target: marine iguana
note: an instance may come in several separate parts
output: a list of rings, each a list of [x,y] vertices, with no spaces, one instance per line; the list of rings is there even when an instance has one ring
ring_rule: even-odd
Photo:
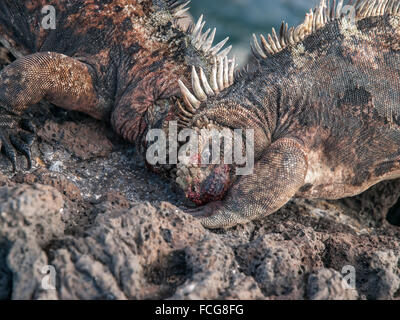
[[[25,155],[30,169],[31,163],[30,145],[33,141],[33,128],[25,119],[19,124],[18,116],[31,105],[37,103],[44,98],[55,105],[70,110],[80,111],[100,120],[110,121],[115,131],[128,141],[142,146],[147,131],[151,128],[162,128],[179,113],[173,100],[181,95],[176,79],[183,78],[186,83],[190,83],[190,65],[203,67],[206,73],[210,72],[215,58],[227,56],[231,47],[223,49],[228,38],[213,46],[216,29],[203,32],[205,23],[202,15],[195,25],[183,29],[179,22],[187,11],[189,1],[172,0],[54,0],[50,2],[42,0],[1,0],[0,5],[0,42],[19,58],[1,71],[0,76],[0,139],[3,151],[16,170],[16,150]],[[42,23],[45,16],[42,12],[47,4],[52,4],[56,14],[56,29],[45,29]]]
[[[200,218],[204,226],[210,228],[226,228],[274,213],[288,202],[292,197],[336,199],[357,195],[381,181],[400,177],[400,0],[361,0],[329,4],[324,0],[315,9],[307,13],[304,23],[295,28],[290,28],[283,22],[279,35],[274,31],[266,38],[261,36],[261,44],[256,36],[252,46],[257,65],[238,76],[233,85],[219,93],[209,91],[210,83],[215,81],[215,76],[210,79],[196,80],[194,94],[180,82],[186,105],[186,114],[191,113],[188,127],[199,129],[254,129],[254,143],[255,165],[253,174],[245,176],[236,176],[234,168],[238,165],[221,164],[209,165],[197,161],[204,152],[211,153],[208,139],[200,139],[199,149],[190,163],[180,164],[177,181],[188,197],[199,205],[204,205],[190,213]]]

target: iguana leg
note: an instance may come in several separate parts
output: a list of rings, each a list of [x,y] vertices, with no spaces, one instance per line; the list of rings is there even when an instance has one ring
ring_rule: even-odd
[[[266,151],[262,157],[256,164],[252,175],[244,176],[240,177],[229,191],[226,197],[222,202],[207,205],[201,208],[195,213],[189,212],[196,216],[200,217],[202,224],[208,228],[228,228],[234,225],[246,223],[256,218],[268,215],[278,210],[290,200],[304,183],[307,170],[307,156],[302,146],[295,141],[290,139],[281,139],[271,145]]]
[[[111,117],[111,124],[116,132],[126,140],[132,143],[136,142],[138,137],[146,128],[146,124],[144,116],[148,107],[152,105],[154,101],[153,97],[153,93],[149,94],[146,88],[141,89],[137,87],[130,87],[118,102],[113,110]]]
[[[115,131],[127,141],[134,143],[138,142],[138,137],[145,132],[148,125],[146,121],[146,115],[149,108],[154,105],[156,100],[161,99],[166,99],[179,94],[179,89],[176,84],[179,79],[166,69],[161,71],[148,71],[147,75],[142,77],[142,79],[127,87],[124,93],[120,98],[116,100],[114,108],[111,115],[111,123]],[[161,115],[153,114],[156,117]]]
[[[15,153],[14,148],[26,156],[30,167],[30,145],[33,140],[24,133],[19,133],[17,119],[29,106],[37,103],[45,98],[50,102],[65,109],[81,111],[99,119],[104,116],[101,111],[105,109],[99,107],[101,99],[97,94],[94,88],[92,74],[89,66],[73,58],[58,53],[49,52],[45,53],[38,53],[21,58],[4,68],[0,73],[0,105],[1,109],[0,128],[0,140],[2,144],[2,150],[11,161],[15,170]]]

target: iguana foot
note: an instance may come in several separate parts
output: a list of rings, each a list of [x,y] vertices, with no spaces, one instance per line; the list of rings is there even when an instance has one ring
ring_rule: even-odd
[[[205,218],[210,217],[215,213],[221,208],[222,208],[222,203],[221,201],[217,201],[208,204],[204,206],[186,210],[185,212],[197,218]]]
[[[184,189],[188,198],[193,201],[200,199],[203,203],[207,200],[211,201],[206,206],[187,212],[200,219],[203,226],[210,229],[229,228],[239,224],[243,224],[276,212],[289,201],[304,184],[307,171],[307,155],[302,146],[297,141],[287,138],[277,140],[268,147],[261,158],[255,163],[252,174],[235,177],[231,174],[236,171],[226,165],[195,166],[190,164],[186,166],[180,166],[177,181]],[[207,144],[200,144],[200,156],[209,148]],[[196,191],[196,197],[192,197],[191,189]],[[216,194],[220,199],[215,199]]]
[[[0,138],[1,150],[6,157],[11,161],[14,173],[17,169],[17,155],[16,151],[24,155],[27,160],[27,170],[30,170],[32,166],[31,147],[35,139],[35,134],[34,136],[35,129],[32,123],[26,119],[19,119],[12,115],[0,115]]]

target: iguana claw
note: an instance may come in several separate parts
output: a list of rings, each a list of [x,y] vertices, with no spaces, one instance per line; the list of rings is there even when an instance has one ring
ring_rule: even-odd
[[[0,138],[1,150],[5,156],[9,159],[11,163],[13,168],[13,172],[17,171],[17,155],[16,151],[24,155],[27,161],[27,170],[31,170],[32,164],[31,147],[35,139],[34,131],[35,129],[33,125],[30,121],[26,119],[22,119],[19,123],[13,118],[16,116],[8,115],[2,115],[0,118]]]

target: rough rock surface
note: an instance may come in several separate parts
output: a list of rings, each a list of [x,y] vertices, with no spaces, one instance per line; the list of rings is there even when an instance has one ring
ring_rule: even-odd
[[[32,109],[38,129],[38,140],[33,147],[35,164],[30,172],[11,173],[8,161],[0,156],[0,299],[251,299],[400,299],[400,228],[389,224],[386,220],[387,211],[400,194],[400,181],[382,183],[358,197],[339,201],[308,201],[296,199],[278,212],[262,220],[228,230],[207,231],[193,218],[183,213],[185,201],[167,181],[147,171],[141,160],[135,156],[133,148],[116,137],[106,125],[76,113],[68,113],[52,107],[40,106]],[[355,289],[343,285],[348,267],[355,269]],[[26,166],[25,160],[20,156],[20,167]],[[55,283],[55,289],[46,285]]]

